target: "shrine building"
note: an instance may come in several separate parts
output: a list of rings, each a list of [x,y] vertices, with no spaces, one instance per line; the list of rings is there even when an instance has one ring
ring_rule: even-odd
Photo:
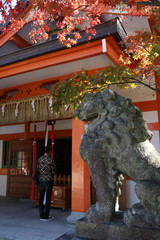
[[[32,179],[37,158],[41,156],[45,141],[53,147],[53,156],[55,160],[57,168],[57,173],[54,179],[54,186],[53,195],[54,201],[51,206],[55,207],[66,208],[70,207],[73,212],[79,212],[84,213],[96,199],[96,194],[90,176],[87,164],[81,158],[79,152],[79,147],[84,129],[83,121],[73,119],[74,111],[68,108],[62,109],[60,113],[55,114],[52,107],[52,97],[51,93],[53,86],[57,81],[61,81],[82,69],[86,70],[88,75],[94,74],[98,71],[113,63],[119,64],[119,58],[123,50],[122,43],[126,35],[132,33],[137,30],[152,29],[152,23],[147,15],[142,16],[141,18],[137,16],[129,17],[127,11],[122,14],[126,17],[120,21],[119,12],[112,12],[104,8],[104,12],[101,17],[101,23],[95,27],[97,33],[89,42],[84,30],[82,29],[82,36],[74,47],[68,48],[60,44],[57,38],[57,31],[56,24],[53,22],[53,30],[50,34],[50,39],[38,44],[33,44],[28,35],[31,29],[31,23],[27,23],[19,30],[14,30],[0,35],[0,196],[5,196],[21,198],[31,198],[37,205],[38,190],[34,185]],[[140,108],[147,123],[149,128],[153,133],[152,143],[159,151],[160,102],[159,95],[151,90],[138,85],[137,89],[122,90],[112,86],[111,89],[126,97],[131,98],[134,104]],[[120,208],[128,208],[138,200],[134,192],[134,182],[126,178],[124,184],[120,201]],[[155,82],[160,84],[160,77],[155,76]]]

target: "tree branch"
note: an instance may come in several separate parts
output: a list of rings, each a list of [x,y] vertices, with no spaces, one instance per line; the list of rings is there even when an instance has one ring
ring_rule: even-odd
[[[144,1],[136,2],[134,3],[138,6],[139,5],[155,6],[160,6],[160,1],[158,0],[150,0],[148,1]],[[127,5],[128,3],[128,1],[126,0],[122,0],[123,3]]]
[[[147,53],[148,51],[149,55],[150,53],[146,48],[146,47],[140,44],[136,44],[135,47],[136,45],[144,48]],[[160,65],[160,63],[155,57],[154,61],[159,65]]]
[[[160,6],[160,1],[156,0],[151,0],[149,1],[145,1],[137,2],[134,4],[138,5],[142,5],[153,6]]]
[[[123,77],[121,78],[125,80],[127,79],[131,79],[134,81],[120,82],[116,82],[105,84],[109,86],[116,85],[120,85],[131,84],[136,83],[137,85],[137,83],[142,85],[156,92],[160,93],[160,90],[155,87],[155,88],[135,78],[129,77]],[[95,90],[100,88],[98,87],[90,87],[88,88],[87,86],[86,90]],[[107,87],[100,87],[101,89],[105,89]]]
[[[131,77],[123,77],[121,78],[125,80],[126,79],[131,79],[135,81],[131,82],[126,82],[129,83],[138,83],[150,89],[159,93],[160,93],[160,90],[156,88],[154,88],[147,84],[135,78]],[[122,84],[127,84],[125,82]],[[118,83],[121,84],[123,83]]]

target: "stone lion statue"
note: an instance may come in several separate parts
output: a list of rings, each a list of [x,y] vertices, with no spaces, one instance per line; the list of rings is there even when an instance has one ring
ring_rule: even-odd
[[[80,149],[80,154],[83,160],[88,163],[91,177],[95,187],[98,201],[87,212],[86,216],[90,222],[108,222],[112,220],[115,210],[115,203],[120,185],[121,175],[123,174],[127,176],[131,179],[136,182],[135,190],[141,204],[138,204],[124,213],[124,220],[127,225],[136,225],[135,220],[138,216],[139,212],[143,212],[143,220],[147,222],[151,221],[150,226],[154,221],[157,227],[160,221],[159,217],[160,213],[160,154],[150,142],[153,133],[148,129],[147,124],[143,119],[142,113],[137,107],[133,105],[131,99],[128,99],[108,89],[106,89],[99,93],[91,93],[86,95],[82,101],[80,109],[76,111],[76,114],[79,119],[85,122],[85,132],[82,138]]]

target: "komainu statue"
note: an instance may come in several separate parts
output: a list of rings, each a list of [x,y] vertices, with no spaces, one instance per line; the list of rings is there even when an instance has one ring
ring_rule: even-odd
[[[91,93],[86,95],[82,101],[80,109],[76,111],[76,114],[79,119],[85,122],[85,132],[82,138],[80,149],[80,154],[83,160],[88,163],[91,177],[95,187],[98,200],[96,204],[91,206],[86,215],[88,221],[95,222],[110,222],[114,216],[115,204],[119,188],[121,183],[120,179],[122,174],[126,175],[131,179],[136,182],[135,190],[140,202],[124,213],[124,221],[129,227],[139,225],[139,221],[144,222],[141,226],[145,226],[145,223],[158,228],[160,221],[160,154],[150,142],[152,134],[142,116],[142,112],[137,107],[133,105],[131,99],[127,99],[112,91],[107,89],[99,93]]]

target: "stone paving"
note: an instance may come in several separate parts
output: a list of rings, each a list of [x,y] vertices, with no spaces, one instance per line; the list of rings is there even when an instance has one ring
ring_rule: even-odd
[[[29,200],[17,199],[2,197],[0,197],[0,240],[55,240],[65,234],[69,232],[75,232],[75,226],[68,223],[67,221],[67,217],[70,216],[71,210],[69,209],[61,210],[63,209],[51,208],[50,215],[54,216],[54,220],[46,222],[40,221],[39,216],[38,208],[34,206],[33,202]]]

